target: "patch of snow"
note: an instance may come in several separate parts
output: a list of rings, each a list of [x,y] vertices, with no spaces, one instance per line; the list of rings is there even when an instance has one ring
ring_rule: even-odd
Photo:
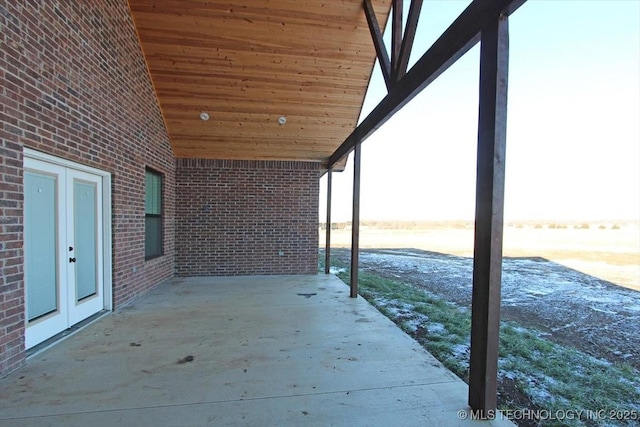
[[[534,287],[529,287],[531,288],[524,290],[528,293],[532,295],[539,296],[545,296],[551,294],[555,292],[555,290],[550,288]]]
[[[524,297],[514,298],[506,298],[502,299],[502,302],[503,306],[517,307],[518,306],[527,306],[531,304],[532,303],[528,300],[532,297],[530,296],[522,296]]]
[[[412,312],[415,308],[415,306],[411,304],[407,303],[403,303],[399,308],[403,311]]]
[[[387,312],[394,317],[394,318],[399,316],[399,311],[397,307],[390,305],[385,305],[384,307]]]
[[[408,316],[412,318],[416,317],[418,315],[414,312],[415,306],[407,303],[400,303],[394,299],[390,299],[379,297],[375,299],[377,305],[386,310],[389,314],[395,318],[402,316]]]
[[[564,324],[559,326],[550,328],[552,332],[557,332],[561,330],[573,327],[575,327],[576,323],[575,322],[571,322],[571,323]]]
[[[330,274],[332,274],[336,275],[340,273],[342,273],[346,271],[346,268],[333,267],[332,265],[329,270]]]
[[[605,359],[603,359],[592,357],[592,361],[596,364],[605,367],[614,365],[613,364],[613,363]]]
[[[428,322],[428,317],[424,315],[420,314],[415,314],[415,316],[403,322],[403,325],[410,330],[414,332],[418,330],[418,328],[423,327],[424,324]]]
[[[386,308],[392,301],[389,300],[385,298],[380,297],[376,297],[375,300],[377,305],[381,306]]]
[[[590,306],[591,309],[598,312],[615,315],[617,312],[609,310],[602,309],[595,306]]]
[[[636,304],[638,305],[632,305],[624,307],[625,310],[635,312],[640,312],[640,304]]]
[[[639,395],[640,393],[640,385],[637,385],[631,381],[623,377],[619,377],[619,382],[622,383],[632,386],[636,391]],[[639,403],[640,405],[640,402]]]
[[[619,296],[614,294],[612,295],[589,295],[583,296],[583,299],[590,302],[600,303],[607,304],[614,304],[619,302]],[[602,291],[605,292],[607,291]]]
[[[527,382],[528,390],[528,394],[530,395],[532,402],[533,402],[544,407],[546,402],[551,402],[555,401],[554,396],[548,391],[547,386],[550,385],[554,385],[558,382],[554,379],[545,375],[541,375],[538,377],[529,377],[524,380]]]
[[[434,335],[438,334],[442,334],[446,331],[444,325],[440,323],[431,323],[427,325],[427,330],[430,334],[434,334]]]
[[[506,378],[512,380],[514,380],[516,377],[517,379],[517,374],[515,372],[511,371],[501,371],[498,373],[498,377],[501,378]]]
[[[452,351],[453,355],[456,359],[467,359],[469,354],[470,349],[470,345],[468,344],[457,344],[452,347]]]

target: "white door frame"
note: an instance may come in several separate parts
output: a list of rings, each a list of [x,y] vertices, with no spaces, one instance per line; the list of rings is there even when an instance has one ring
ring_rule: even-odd
[[[98,176],[101,178],[102,208],[102,232],[101,247],[103,256],[102,281],[102,288],[100,292],[102,295],[102,305],[104,310],[112,310],[113,306],[112,301],[112,252],[111,203],[111,173],[102,170],[36,151],[25,147],[23,150],[25,167],[29,160],[35,160]],[[66,256],[66,252],[62,252],[62,256]],[[27,347],[33,346],[27,343]],[[25,315],[25,325],[27,320]]]

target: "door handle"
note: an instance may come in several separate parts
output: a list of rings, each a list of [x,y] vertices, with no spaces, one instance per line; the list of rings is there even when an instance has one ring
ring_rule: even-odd
[[[69,262],[71,263],[75,263],[76,262],[76,258],[74,256],[73,258],[69,258]]]

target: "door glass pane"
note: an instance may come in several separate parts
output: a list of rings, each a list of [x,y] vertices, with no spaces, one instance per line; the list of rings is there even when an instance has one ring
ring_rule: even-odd
[[[73,197],[74,201],[74,234],[75,246],[74,250],[76,278],[76,301],[79,301],[89,296],[94,295],[97,291],[97,203],[96,197],[97,191],[95,184],[81,181],[74,181],[74,193]]]
[[[30,321],[54,311],[58,310],[58,277],[56,257],[57,236],[56,197],[57,183],[55,177],[31,172],[25,172],[24,179],[24,203],[25,275],[27,306],[27,320]]]

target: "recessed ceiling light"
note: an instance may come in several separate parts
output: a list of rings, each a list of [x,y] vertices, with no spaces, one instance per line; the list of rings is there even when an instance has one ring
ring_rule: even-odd
[[[286,117],[283,115],[278,118],[278,122],[280,125],[284,125],[287,121]]]
[[[201,112],[200,114],[200,118],[202,121],[206,121],[209,120],[210,116],[207,112]]]

